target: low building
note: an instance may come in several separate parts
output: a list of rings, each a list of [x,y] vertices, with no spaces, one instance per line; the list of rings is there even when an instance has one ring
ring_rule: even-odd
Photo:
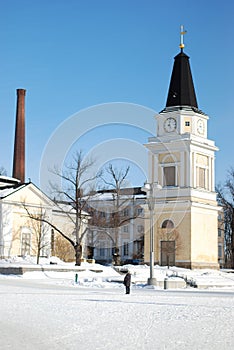
[[[87,256],[101,263],[111,263],[115,258],[122,263],[143,261],[144,241],[144,226],[145,228],[144,212],[142,205],[145,201],[145,193],[139,188],[126,188],[121,190],[118,199],[114,190],[106,190],[100,191],[93,195],[89,201],[89,206],[88,210],[91,217],[87,239]]]
[[[69,204],[59,203],[55,203],[36,186],[32,182],[22,184],[16,179],[0,176],[0,258],[6,258],[16,256],[34,256],[49,257],[53,255],[57,256],[66,261],[75,261],[74,247],[54,228],[57,228],[66,236],[75,241],[74,232],[75,213],[73,207]],[[84,219],[81,226],[81,234],[86,228],[88,219]],[[38,220],[33,219],[32,216],[36,216]]]

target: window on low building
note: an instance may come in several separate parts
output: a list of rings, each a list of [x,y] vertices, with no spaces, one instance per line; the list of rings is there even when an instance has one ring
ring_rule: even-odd
[[[105,246],[105,242],[100,242],[100,252],[99,250],[100,254],[100,257],[105,257],[105,249],[106,251]]]
[[[144,231],[144,226],[142,225],[138,225],[137,230],[139,233],[143,233]]]
[[[128,231],[129,233],[129,229],[127,225],[123,226],[123,232],[127,233]]]
[[[22,231],[21,238],[21,256],[30,255],[31,245],[31,234],[29,230],[27,229],[26,229]]]
[[[55,236],[54,229],[51,229],[51,251],[52,255],[54,255],[55,247]]]
[[[143,213],[143,208],[138,208],[137,210],[137,214],[140,215],[144,214]]]
[[[123,216],[129,216],[129,209],[125,208],[127,209],[124,209],[123,214]]]
[[[223,248],[222,244],[219,244],[218,247],[218,258],[222,258],[223,256]]]
[[[123,254],[124,256],[128,256],[129,252],[129,244],[125,242],[123,246]]]

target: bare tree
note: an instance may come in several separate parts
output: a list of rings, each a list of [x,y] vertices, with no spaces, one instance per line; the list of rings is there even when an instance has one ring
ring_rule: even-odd
[[[231,168],[228,172],[227,180],[223,186],[219,185],[216,189],[218,203],[223,207],[224,217],[224,239],[225,245],[224,249],[225,253],[225,263],[226,267],[234,268],[234,168]]]
[[[64,234],[62,236],[71,243],[75,251],[76,266],[81,264],[82,250],[82,240],[87,231],[87,227],[82,231],[82,227],[87,219],[87,212],[85,212],[90,196],[94,191],[93,190],[94,182],[100,177],[101,173],[90,174],[95,161],[89,159],[85,159],[81,151],[74,154],[70,163],[65,166],[65,170],[59,171],[56,167],[52,172],[60,178],[63,183],[62,188],[52,183],[51,188],[56,198],[56,202],[62,210],[63,206],[59,203],[69,203],[74,211],[74,215],[65,210],[65,213],[72,223],[74,227],[73,235],[74,239]],[[56,226],[55,230],[59,232]]]
[[[91,169],[95,162],[89,159],[84,159],[82,152],[76,152],[73,156],[71,162],[64,167],[64,171],[55,167],[51,172],[60,178],[63,186],[58,186],[57,184],[51,183],[50,184],[54,198],[54,201],[61,211],[67,218],[72,227],[72,232],[67,233],[65,230],[53,222],[52,218],[39,217],[28,211],[27,212],[30,218],[39,221],[49,224],[51,228],[62,236],[66,240],[70,243],[74,250],[76,265],[80,266],[82,255],[82,241],[87,231],[87,227],[86,224],[88,215],[85,211],[90,196],[89,194],[94,192],[92,187],[95,180],[96,180],[100,177],[100,173],[91,175]]]

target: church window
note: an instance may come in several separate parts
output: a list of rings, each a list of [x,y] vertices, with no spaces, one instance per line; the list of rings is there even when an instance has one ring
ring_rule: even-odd
[[[166,168],[165,166],[163,170],[164,180],[164,186],[176,186],[176,175],[175,177],[176,171],[175,166],[166,166]]]
[[[161,227],[164,228],[174,228],[174,224],[171,220],[167,219],[168,220],[164,220]]]
[[[189,121],[185,121],[185,126],[190,126],[190,122]]]
[[[206,169],[201,167],[198,167],[197,170],[197,187],[199,187],[205,189],[206,187],[206,183],[205,179],[206,175]]]

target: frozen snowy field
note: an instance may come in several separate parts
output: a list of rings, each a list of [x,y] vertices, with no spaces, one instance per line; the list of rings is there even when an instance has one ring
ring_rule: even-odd
[[[234,288],[201,290],[190,288],[178,290],[151,289],[141,284],[132,286],[130,295],[124,295],[124,286],[120,283],[108,282],[108,278],[103,283],[105,272],[109,276],[116,273],[109,267],[94,279],[91,271],[87,276],[87,271],[81,274],[80,284],[74,283],[74,275],[67,273],[47,274],[43,277],[41,273],[27,273],[24,277],[0,275],[0,339],[1,349],[21,350],[79,350],[158,349],[228,350],[234,348],[234,335],[233,331],[234,315]]]
[[[77,349],[81,350],[116,349],[209,349],[218,350],[233,349],[234,341],[233,327],[234,315],[234,293],[230,291],[226,292],[183,290],[177,291],[146,289],[133,287],[131,295],[125,295],[122,286],[105,288],[86,287],[48,283],[36,280],[9,279],[0,279],[1,298],[0,303],[1,316],[0,320],[1,334],[0,338],[1,349],[28,350]]]

